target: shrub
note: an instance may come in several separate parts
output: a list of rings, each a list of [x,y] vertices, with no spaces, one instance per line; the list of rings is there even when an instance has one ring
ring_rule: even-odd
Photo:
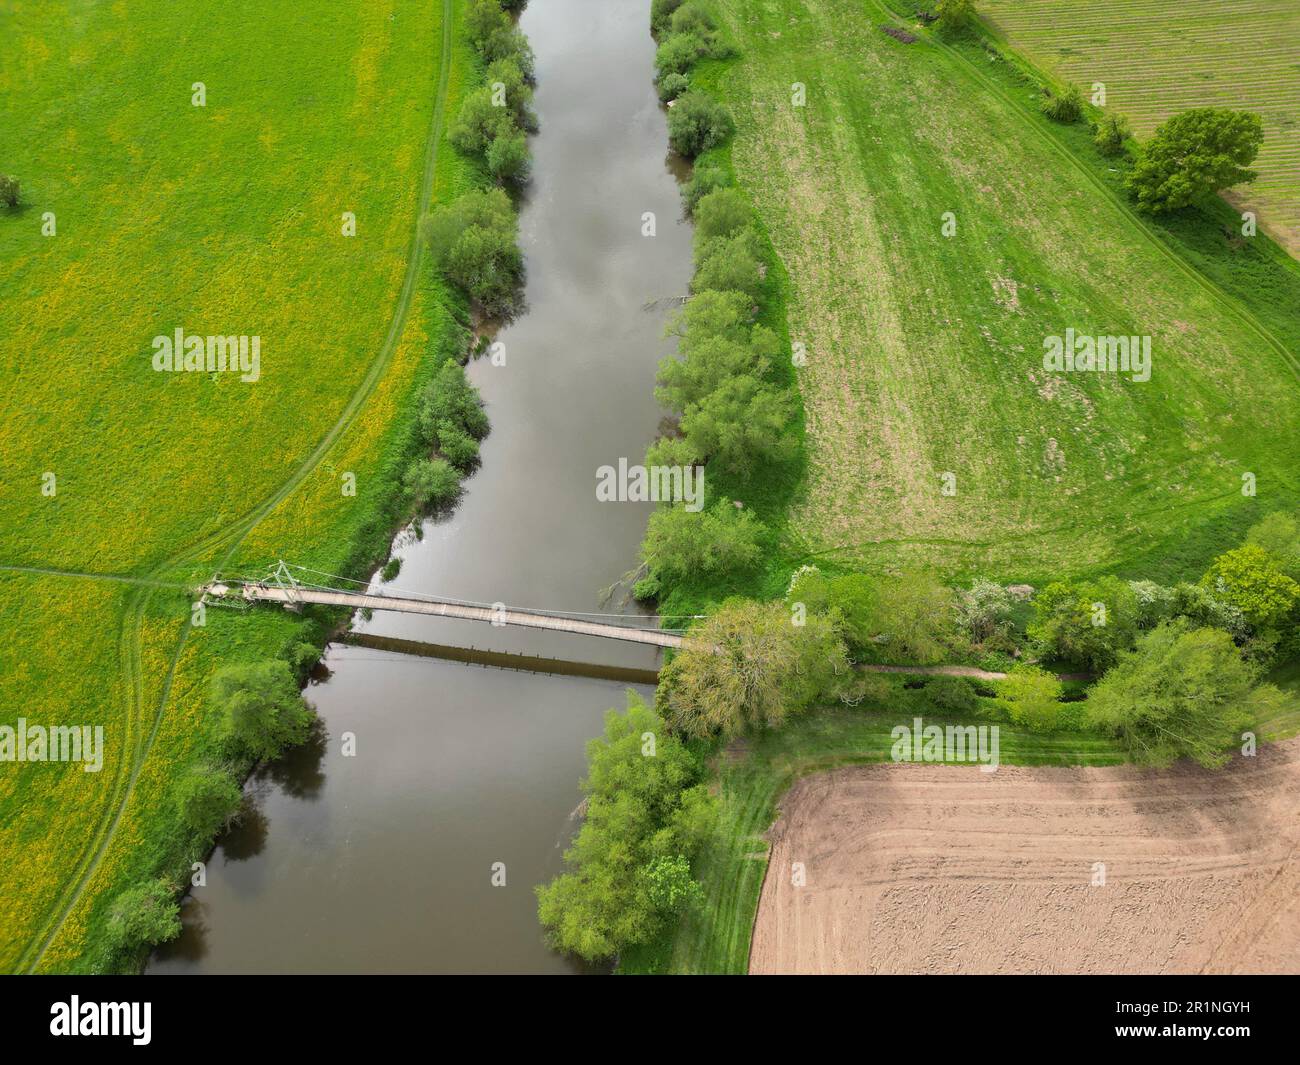
[[[452,421],[444,420],[438,423],[436,433],[436,446],[444,457],[459,470],[468,471],[478,464],[479,456],[479,449],[477,441]]]
[[[422,221],[422,232],[438,268],[489,316],[509,315],[517,308],[523,277],[523,258],[517,246],[517,220],[508,196],[500,189],[467,192],[451,204],[437,208]]]
[[[458,499],[460,491],[460,479],[455,469],[444,459],[417,459],[408,466],[403,476],[403,486],[408,498],[417,510],[423,512],[446,506]]]
[[[720,166],[700,164],[695,167],[691,177],[684,185],[682,191],[683,199],[688,213],[693,215],[700,200],[717,189],[731,186],[731,179]]]
[[[201,840],[209,841],[228,824],[238,811],[242,801],[242,792],[237,782],[228,774],[216,768],[206,767],[189,772],[181,781],[178,788],[179,803],[182,822]]]
[[[710,831],[715,817],[715,802],[698,782],[700,768],[680,741],[666,731],[663,721],[633,693],[629,693],[626,714],[607,713],[604,737],[590,741],[587,748],[586,815],[572,845],[564,854],[565,872],[537,890],[539,918],[553,947],[592,961],[612,957],[628,946],[648,942],[662,929],[667,918],[700,896],[689,875],[689,859]]]
[[[1012,721],[1033,730],[1047,730],[1055,725],[1060,711],[1059,697],[1063,687],[1056,676],[1036,666],[1028,665],[1016,665],[998,685],[997,704],[1005,710]]]
[[[976,579],[969,589],[957,594],[955,622],[976,645],[1005,642],[1011,630],[1014,610],[1014,599],[1004,586],[985,579]]]
[[[677,98],[689,89],[689,80],[683,73],[670,73],[659,79],[657,85],[658,96],[661,102],[666,102]]]
[[[1041,106],[1042,113],[1054,121],[1064,124],[1070,124],[1079,121],[1083,114],[1083,97],[1079,87],[1070,84],[1061,93],[1048,92]]]
[[[872,638],[862,642],[862,651],[880,660],[908,664],[928,664],[941,659],[953,630],[953,593],[927,572],[905,571],[897,576],[878,581],[870,623]]]
[[[1029,635],[1040,643],[1049,655],[1057,656],[1100,673],[1114,663],[1120,651],[1131,648],[1137,633],[1140,614],[1136,595],[1128,584],[1114,577],[1109,576],[1076,585],[1060,582],[1051,583],[1035,600],[1035,620],[1029,627]]]
[[[313,715],[304,702],[288,664],[280,660],[225,667],[216,673],[212,683],[213,699],[218,712],[223,716],[229,740],[240,750],[258,759],[275,759],[285,748],[302,743],[307,737]]]
[[[320,648],[304,641],[294,641],[283,654],[296,682],[300,685],[306,683],[312,670],[319,661],[322,653]]]
[[[487,39],[480,50],[482,56],[489,65],[499,61],[508,61],[514,64],[528,81],[533,81],[535,69],[535,57],[525,35],[515,27],[495,30]]]
[[[1200,583],[1216,596],[1240,610],[1247,623],[1257,630],[1276,628],[1293,612],[1300,601],[1300,584],[1286,575],[1272,556],[1257,544],[1248,543],[1215,559]]]
[[[488,418],[480,397],[466,376],[464,367],[449,357],[427,385],[421,401],[419,416],[425,439],[435,444],[437,427],[444,422],[451,422],[477,440],[482,439],[488,432]]]
[[[936,28],[943,36],[954,37],[966,35],[974,30],[976,23],[976,15],[973,0],[939,0],[936,11]]]
[[[748,475],[756,465],[789,461],[797,451],[798,443],[786,430],[793,413],[793,401],[789,394],[766,385],[752,374],[728,377],[712,392],[686,409],[681,421],[681,429],[695,455],[713,459],[726,471],[740,475]]]
[[[1256,685],[1257,672],[1244,662],[1228,634],[1216,629],[1188,627],[1184,622],[1166,623],[1140,637],[1135,650],[1123,653],[1118,664],[1095,685],[1085,707],[1090,724],[1119,736],[1136,762],[1165,767],[1180,757],[1189,756],[1205,767],[1218,767],[1226,762],[1230,748],[1241,741],[1242,732],[1276,710],[1283,695],[1271,685]]]
[[[657,48],[655,59],[656,79],[660,80],[673,75],[684,75],[699,59],[707,54],[709,49],[707,42],[694,33],[681,33],[667,37]]]
[[[486,162],[489,173],[497,183],[517,187],[526,184],[530,176],[531,168],[531,158],[525,134],[517,129],[510,132],[501,133],[489,144],[486,154]]]
[[[19,181],[13,176],[0,174],[0,203],[9,208],[17,207],[20,200],[20,188]]]
[[[672,15],[681,7],[685,0],[652,0],[651,9],[651,22],[652,32],[656,35],[660,34],[669,24]]]
[[[1099,151],[1105,156],[1115,156],[1122,153],[1126,142],[1130,136],[1130,130],[1126,119],[1120,115],[1105,115],[1096,126],[1094,141]]]
[[[1258,546],[1272,557],[1282,571],[1292,578],[1300,581],[1300,524],[1294,516],[1281,512],[1274,512],[1250,528],[1246,537],[1246,543]]]
[[[512,27],[509,16],[504,10],[499,0],[470,0],[465,11],[465,30],[467,38],[476,51],[482,52],[490,39],[496,34],[509,31]]]
[[[700,242],[697,246],[699,259],[696,272],[692,281],[692,290],[697,293],[706,290],[734,291],[744,293],[751,301],[756,300],[762,289],[764,273],[755,235],[753,229],[745,228],[729,237],[718,237]]]
[[[971,714],[978,708],[979,702],[975,689],[968,678],[957,676],[937,676],[928,681],[925,687],[925,692],[930,701],[938,708],[959,714]]]
[[[1154,213],[1178,210],[1216,192],[1257,178],[1257,172],[1246,168],[1255,159],[1263,139],[1262,119],[1253,113],[1209,108],[1188,110],[1173,117],[1159,127],[1127,178],[1127,186],[1141,209]]]
[[[387,583],[393,581],[400,574],[402,562],[401,558],[394,556],[387,561],[381,571],[380,578],[383,582]]]
[[[485,87],[473,91],[465,97],[458,115],[449,132],[449,139],[458,150],[470,155],[483,156],[496,139],[516,132],[515,118],[507,108],[493,104],[491,90]]]
[[[756,565],[762,553],[758,542],[765,529],[749,512],[735,508],[727,499],[721,499],[708,509],[692,513],[679,506],[658,508],[650,517],[646,537],[641,547],[642,557],[654,574],[679,579],[699,579],[723,572],[742,571]]]
[[[153,880],[125,890],[117,896],[110,907],[107,922],[107,937],[117,949],[134,951],[172,939],[182,931],[178,907],[173,886],[162,880]]]
[[[850,674],[846,651],[832,618],[810,614],[803,625],[794,625],[784,604],[732,598],[721,605],[713,616],[692,630],[691,637],[663,672],[656,702],[671,727],[696,738],[719,733],[728,738],[751,730],[780,727],[787,715],[801,711],[832,692]]]
[[[516,125],[522,130],[533,131],[537,128],[537,120],[531,109],[532,89],[519,66],[513,59],[508,58],[495,61],[488,65],[486,73],[487,88],[490,98],[498,84],[503,89],[506,108],[514,119]]]
[[[678,99],[668,115],[669,141],[673,150],[687,158],[692,158],[724,142],[734,132],[734,124],[729,114],[721,104],[706,95],[695,92],[688,92]]]
[[[744,195],[736,188],[719,188],[702,197],[695,208],[696,240],[707,240],[718,237],[730,237],[749,226],[753,217],[753,213]]]

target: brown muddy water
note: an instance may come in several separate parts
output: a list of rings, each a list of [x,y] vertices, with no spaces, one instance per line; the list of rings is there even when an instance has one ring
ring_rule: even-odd
[[[183,905],[184,934],[152,958],[151,973],[352,972],[565,973],[578,967],[547,949],[536,919],[535,886],[554,875],[574,824],[586,740],[600,732],[606,709],[624,704],[623,682],[534,674],[336,643],[327,651],[328,678],[307,690],[327,734],[249,781],[256,812],[225,837],[208,863],[208,880]],[[480,359],[470,370],[492,417],[481,464],[455,514],[397,542],[403,570],[390,587],[522,607],[635,613],[635,607],[601,601],[600,592],[634,566],[650,505],[596,501],[596,469],[624,458],[639,464],[662,416],[652,397],[656,364],[673,346],[661,336],[669,309],[644,306],[686,293],[691,267],[690,239],[666,145],[666,125],[653,91],[647,0],[531,0],[521,23],[537,54],[539,134],[533,140],[535,176],[521,215],[521,238],[528,263],[527,313],[500,333],[506,365]],[[596,639],[394,614],[356,622],[357,631],[383,637],[650,670],[656,667],[657,650]],[[656,214],[658,236],[642,237],[642,214]],[[504,863],[506,886],[492,886],[493,863]],[[340,753],[347,732],[356,735],[356,755]]]

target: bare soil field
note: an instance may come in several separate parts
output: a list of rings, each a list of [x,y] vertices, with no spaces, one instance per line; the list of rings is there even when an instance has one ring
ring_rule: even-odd
[[[986,774],[974,767],[907,764],[852,767],[806,777],[790,788],[770,833],[771,859],[758,910],[750,955],[751,973],[1177,973],[1300,972],[1300,738],[1235,761],[1219,774],[1182,764],[1172,769],[1003,767]],[[1105,885],[1092,887],[1097,862],[1105,865]],[[794,887],[794,863],[803,863],[805,885]]]

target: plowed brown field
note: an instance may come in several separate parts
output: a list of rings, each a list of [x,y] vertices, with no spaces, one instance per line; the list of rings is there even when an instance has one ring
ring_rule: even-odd
[[[1265,747],[1255,758],[1239,758],[1219,774],[1184,764],[1167,771],[1116,768],[1002,768],[989,775],[967,766],[882,765],[841,769],[802,779],[788,792],[771,833],[772,854],[754,931],[749,970],[755,973],[1077,973],[1300,972],[1300,745],[1300,739]],[[793,863],[804,865],[806,885],[793,886]],[[1105,865],[1105,885],[1092,887],[1097,862]]]

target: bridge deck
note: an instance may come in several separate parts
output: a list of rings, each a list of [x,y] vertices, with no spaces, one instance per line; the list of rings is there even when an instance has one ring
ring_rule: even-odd
[[[252,601],[276,602],[287,605],[304,602],[357,609],[387,610],[463,619],[494,624],[558,631],[672,648],[682,647],[683,636],[662,630],[583,620],[569,617],[509,609],[496,610],[492,608],[372,594],[305,588],[289,590],[275,585],[239,584],[211,584],[203,590],[215,598],[240,598]]]

